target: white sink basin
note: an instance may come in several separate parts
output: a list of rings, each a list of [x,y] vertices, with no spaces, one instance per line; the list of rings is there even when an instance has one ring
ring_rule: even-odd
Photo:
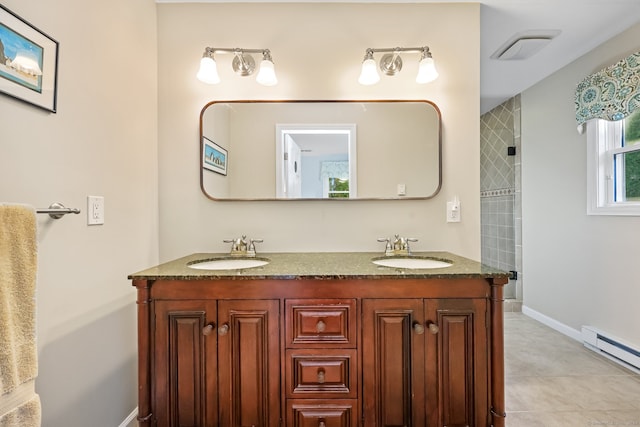
[[[188,265],[189,268],[201,270],[235,270],[253,268],[263,266],[268,264],[269,260],[262,258],[219,258],[215,259],[201,261],[197,261]]]
[[[453,263],[442,260],[430,258],[412,257],[391,257],[387,258],[377,258],[372,260],[373,263],[380,266],[408,269],[429,269],[450,267]]]

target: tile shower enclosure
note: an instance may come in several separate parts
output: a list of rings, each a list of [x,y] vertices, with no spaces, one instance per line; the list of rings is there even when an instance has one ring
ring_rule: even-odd
[[[522,294],[521,251],[520,142],[520,96],[518,95],[481,116],[481,151],[480,162],[481,180],[481,260],[484,264],[504,270],[518,272],[517,280],[511,280],[505,288],[505,298],[521,300]]]

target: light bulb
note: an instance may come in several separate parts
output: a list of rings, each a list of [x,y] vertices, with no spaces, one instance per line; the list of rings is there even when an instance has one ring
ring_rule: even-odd
[[[376,83],[381,79],[377,71],[377,64],[373,58],[369,58],[364,60],[362,64],[362,70],[358,80],[359,83],[363,85],[372,85]]]
[[[273,86],[277,84],[277,79],[274,68],[274,65],[272,61],[268,59],[263,59],[261,62],[258,74],[255,80],[260,84],[266,86]]]
[[[216,84],[220,82],[220,79],[217,70],[217,66],[215,61],[213,57],[205,54],[202,58],[200,64],[200,68],[197,74],[197,78],[201,81],[208,84]]]
[[[416,82],[420,84],[428,83],[436,79],[439,75],[435,67],[433,59],[429,56],[422,59],[419,63],[419,68],[418,73],[416,78]]]

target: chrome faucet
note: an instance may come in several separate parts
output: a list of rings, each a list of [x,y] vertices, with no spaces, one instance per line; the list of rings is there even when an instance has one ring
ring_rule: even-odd
[[[416,238],[408,238],[400,237],[397,233],[394,237],[393,242],[388,238],[378,238],[377,241],[380,242],[386,242],[385,249],[385,256],[402,255],[411,255],[410,242],[416,242],[419,240]]]
[[[242,234],[242,237],[234,239],[226,239],[222,241],[225,243],[231,243],[231,247],[230,256],[240,256],[255,257],[256,255],[255,243],[259,243],[263,242],[263,239],[250,239],[247,242],[247,236]]]

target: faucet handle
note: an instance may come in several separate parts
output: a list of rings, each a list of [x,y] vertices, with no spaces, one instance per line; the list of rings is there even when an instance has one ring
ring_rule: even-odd
[[[391,242],[389,238],[378,238],[377,241],[380,242],[384,242],[386,243],[385,248],[385,255],[392,255],[393,253],[393,248]]]
[[[249,241],[248,250],[251,251],[255,251],[255,243],[262,243],[263,241],[263,239],[250,239]]]
[[[247,249],[247,255],[250,256],[255,256],[256,252],[255,245],[255,243],[262,243],[263,241],[263,239],[250,239],[249,242]]]
[[[416,238],[405,238],[406,244],[406,250],[408,254],[411,254],[411,249],[409,243],[410,242],[416,242],[419,240]]]

